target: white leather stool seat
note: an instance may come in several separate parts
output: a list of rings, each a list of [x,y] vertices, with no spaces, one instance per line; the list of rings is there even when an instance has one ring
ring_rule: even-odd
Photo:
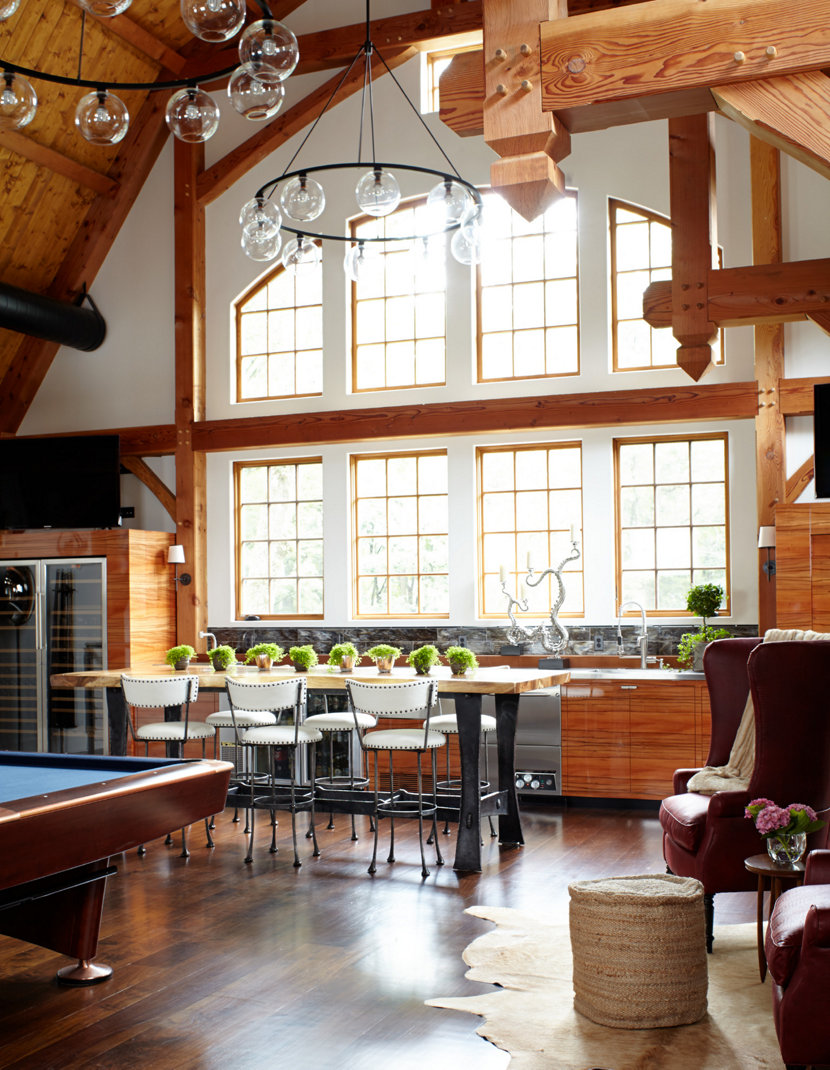
[[[303,722],[305,726],[314,727],[323,732],[346,731],[355,730],[355,715],[348,711],[335,711],[326,713],[310,715]],[[360,727],[366,729],[373,728],[376,723],[376,718],[369,714],[357,712],[357,722]]]
[[[297,728],[293,725],[270,725],[246,729],[241,735],[242,743],[250,745],[279,746],[293,746],[296,742],[300,744],[316,743],[322,740],[322,735],[317,729],[307,729],[304,724]]]
[[[259,726],[271,725],[276,723],[276,717],[273,713],[266,711],[234,709],[235,724],[240,728],[247,728]],[[234,728],[234,721],[229,710],[222,710],[209,715],[205,722],[215,728]]]
[[[430,729],[447,735],[454,734],[458,734],[458,722],[456,714],[440,714],[430,718]],[[480,729],[482,733],[488,733],[496,731],[497,725],[496,719],[493,715],[482,714]]]
[[[184,733],[185,724],[182,720],[172,722],[162,722],[143,725],[135,730],[135,736],[137,740],[162,742],[203,739],[209,738],[214,735],[214,727],[203,722],[188,722],[186,737]]]
[[[419,727],[405,729],[393,729],[370,732],[363,737],[363,746],[367,749],[416,750],[435,749],[444,746],[446,741],[443,734],[431,731],[425,734],[424,729]]]

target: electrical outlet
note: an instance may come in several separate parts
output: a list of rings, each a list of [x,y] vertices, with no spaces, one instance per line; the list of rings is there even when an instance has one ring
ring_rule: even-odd
[[[461,647],[466,647],[467,643],[466,642],[466,635],[458,635],[457,645]]]
[[[594,636],[594,652],[601,652],[604,648],[604,640],[602,636]]]

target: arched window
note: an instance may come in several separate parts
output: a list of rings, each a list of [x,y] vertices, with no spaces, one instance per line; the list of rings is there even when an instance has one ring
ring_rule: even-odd
[[[655,212],[614,199],[609,199],[612,319],[613,371],[618,372],[673,367],[677,364],[676,353],[678,344],[669,328],[652,329],[643,318],[643,293],[651,282],[671,279],[672,245],[670,219]],[[717,364],[723,361],[722,330],[712,342],[712,361]]]
[[[322,309],[322,273],[320,269],[307,273],[293,274],[280,266],[258,281],[235,302],[236,334],[236,400],[240,402],[291,397],[321,395],[323,390]]]

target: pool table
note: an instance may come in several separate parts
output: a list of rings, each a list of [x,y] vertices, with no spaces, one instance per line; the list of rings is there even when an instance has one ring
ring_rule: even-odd
[[[107,876],[115,872],[109,857],[223,810],[232,765],[219,761],[96,756],[0,751],[0,933],[66,954],[79,961],[58,971],[58,980],[66,984],[92,984],[111,976],[111,968],[91,962],[96,952]]]

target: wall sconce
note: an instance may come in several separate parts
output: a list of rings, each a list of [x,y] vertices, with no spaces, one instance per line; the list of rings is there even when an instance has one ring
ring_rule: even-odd
[[[178,574],[178,566],[185,563],[184,546],[175,544],[168,547],[168,554],[167,558],[168,564],[174,564],[175,568],[174,573],[174,585],[178,586],[179,583],[185,586],[191,584],[192,576],[188,573]]]
[[[759,528],[758,549],[766,549],[766,560],[762,565],[763,570],[766,574],[769,582],[776,571],[776,564],[775,559],[771,557],[771,552],[775,547],[776,543],[775,526],[762,526]]]

